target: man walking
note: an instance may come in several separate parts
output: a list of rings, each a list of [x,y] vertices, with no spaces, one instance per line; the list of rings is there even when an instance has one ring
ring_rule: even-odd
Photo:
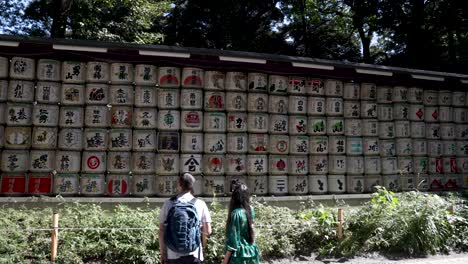
[[[160,213],[159,238],[161,261],[162,264],[169,264],[202,263],[203,257],[201,238],[202,233],[206,235],[211,234],[211,217],[205,202],[196,198],[192,195],[195,178],[189,173],[185,173],[179,177],[178,184],[178,194],[165,202]]]

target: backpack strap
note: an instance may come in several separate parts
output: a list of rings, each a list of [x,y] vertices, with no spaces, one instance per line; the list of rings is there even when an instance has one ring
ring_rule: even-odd
[[[191,203],[193,206],[197,200],[197,199],[195,196],[193,199],[188,202]]]

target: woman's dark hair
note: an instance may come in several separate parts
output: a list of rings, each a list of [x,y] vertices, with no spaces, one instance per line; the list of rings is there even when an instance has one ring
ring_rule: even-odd
[[[227,232],[231,222],[231,214],[233,210],[240,208],[244,209],[247,216],[248,222],[248,231],[249,237],[248,235],[247,242],[251,245],[254,241],[254,235],[253,224],[252,213],[250,205],[250,197],[247,186],[239,181],[235,181],[232,185],[232,193],[229,208],[228,217],[226,225],[226,232]]]

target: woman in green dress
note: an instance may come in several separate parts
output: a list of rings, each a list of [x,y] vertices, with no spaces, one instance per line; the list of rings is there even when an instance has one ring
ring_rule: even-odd
[[[229,212],[226,227],[226,246],[223,264],[258,264],[260,260],[260,253],[257,246],[254,241],[255,236],[253,226],[253,220],[255,216],[253,209],[250,206],[250,196],[246,185],[237,181],[233,186],[232,194],[229,208]]]

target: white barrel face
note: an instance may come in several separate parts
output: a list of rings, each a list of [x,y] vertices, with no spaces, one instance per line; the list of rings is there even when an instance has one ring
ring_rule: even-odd
[[[137,196],[146,196],[146,197],[155,195],[156,194],[155,185],[156,177],[153,175],[134,175],[132,176],[131,185],[131,191],[132,195]]]
[[[368,192],[373,192],[376,190],[376,186],[382,186],[383,184],[383,180],[381,175],[365,175],[364,179],[365,187],[365,191]]]
[[[227,143],[228,141],[227,147],[227,151],[230,153],[234,153],[238,154],[247,153],[249,148],[248,141],[248,135],[245,133],[228,133],[227,136]],[[289,146],[289,144],[286,145]]]
[[[56,60],[44,59],[39,59],[37,65],[37,74],[36,76],[38,80],[43,81],[60,81],[61,76],[60,74],[61,66],[61,62]],[[0,76],[1,78],[1,73]]]
[[[278,114],[287,114],[288,112],[288,97],[286,96],[272,95],[269,98],[269,104],[268,111],[269,113]]]
[[[241,72],[226,72],[225,81],[225,89],[229,91],[246,91],[247,89],[247,77],[245,73]]]
[[[287,115],[269,115],[268,120],[269,118],[268,124],[269,122],[269,133],[272,134],[288,134],[288,130],[290,126],[288,124],[289,119]]]
[[[230,132],[247,132],[247,113],[243,112],[229,112],[227,115],[227,131]]]
[[[107,167],[106,164],[107,159],[106,152],[94,152],[84,151],[82,154],[82,165],[81,170],[82,172],[91,173],[103,173],[105,172]]]
[[[330,136],[329,139],[329,154],[345,154],[346,152],[347,143],[346,142],[346,137],[340,136]]]
[[[329,97],[327,98],[326,99],[326,115],[329,116],[342,116],[343,114],[343,98]]]
[[[247,173],[247,156],[243,154],[227,154],[226,157],[226,174],[229,175],[246,175]]]
[[[206,153],[210,153],[214,154],[219,153],[217,154],[222,154],[226,153],[226,143],[227,139],[226,134],[214,133],[205,133],[204,136],[204,152]]]
[[[204,95],[204,110],[207,111],[224,111],[225,109],[225,104],[226,96],[224,92],[206,91]]]
[[[411,129],[411,138],[425,138],[426,134],[426,123],[424,122],[412,122],[410,123]]]
[[[351,137],[362,136],[362,124],[361,119],[346,119],[345,122],[345,135]]]
[[[311,115],[325,115],[326,109],[326,102],[324,97],[316,97],[312,96],[308,98],[307,105],[308,114]]]
[[[421,157],[413,157],[413,173],[418,174],[423,174],[427,173],[428,162],[428,158],[424,156],[419,156]]]
[[[328,137],[324,136],[317,136],[315,137],[310,137],[309,144],[309,153],[315,155],[319,155],[328,154]]]
[[[434,90],[424,90],[423,95],[423,102],[425,106],[434,106],[438,104],[438,92]]]
[[[106,190],[105,179],[105,175],[103,174],[97,174],[94,173],[90,174],[81,174],[80,179],[80,194],[86,196],[99,196],[104,195]]]
[[[393,97],[393,88],[388,86],[377,86],[377,101],[379,104],[386,103],[392,103]]]
[[[346,164],[347,171],[345,172],[349,175],[359,175],[364,174],[365,169],[364,158],[363,156],[348,156],[346,162],[347,166]]]
[[[408,156],[413,154],[412,143],[412,139],[408,138],[397,138],[396,141],[396,155],[399,156]]]
[[[361,118],[370,118],[374,119],[378,117],[377,114],[377,103],[370,101],[361,101],[361,107],[360,105],[361,113]]]
[[[247,155],[247,174],[250,175],[266,175],[268,172],[268,159],[267,155]]]
[[[270,97],[266,94],[260,93],[248,93],[247,98],[247,110],[250,112],[268,112],[269,98]]]
[[[251,92],[267,92],[268,81],[267,76],[266,74],[260,73],[251,72],[249,73],[248,74],[248,91]]]
[[[364,171],[366,175],[371,175],[380,174],[381,172],[381,161],[380,157],[376,156],[366,156],[364,162]]]
[[[326,122],[327,124],[327,134],[330,135],[344,135],[344,124],[345,120],[342,118],[333,117],[329,117]]]
[[[208,132],[225,131],[226,127],[225,117],[223,123],[222,117],[216,121],[214,116],[210,116],[210,121],[207,122],[203,115],[202,111],[181,111],[181,123],[180,125],[183,132],[187,131],[188,132],[199,132],[203,131],[204,126],[204,122],[209,124],[211,126],[205,126],[209,129],[205,130]],[[206,113],[206,115],[210,115],[211,113]],[[224,113],[218,113],[222,115]],[[213,114],[218,114],[217,112]]]
[[[306,87],[307,79],[306,77],[294,76],[289,76],[288,89],[288,93],[290,94],[305,95],[306,93]]]
[[[309,191],[309,186],[308,177],[303,175],[301,176],[296,175],[294,176],[289,176],[288,179],[288,193],[291,195],[303,195],[308,193]]]
[[[236,111],[246,111],[247,109],[247,95],[246,93],[234,92],[227,92],[226,95],[226,110],[235,112]]]
[[[397,103],[398,104],[394,104],[394,110],[393,112],[394,120],[408,120],[409,118],[409,110],[410,106],[409,104]]]
[[[398,171],[398,167],[397,158],[395,157],[383,157],[381,158],[382,168],[382,174],[387,175],[396,174]]]
[[[110,77],[111,83],[116,84],[130,84],[135,81],[134,80],[134,67],[132,64],[126,63],[112,63],[110,66],[111,75]]]
[[[382,139],[391,139],[395,138],[395,127],[394,122],[379,122],[379,126],[378,128],[379,134],[379,138]]]
[[[411,128],[410,121],[395,121],[395,137],[397,138],[401,138],[410,137],[411,135]]]
[[[157,145],[159,148],[159,143],[157,140],[156,135],[156,131],[152,130],[133,130],[133,148],[132,146],[133,151],[155,151]],[[178,141],[178,135],[178,133],[176,137],[172,137],[170,138]],[[171,143],[174,144],[178,145],[178,142]],[[162,142],[162,144],[167,144],[167,142]],[[175,146],[171,146],[171,148],[176,148]],[[161,139],[162,141],[167,139],[163,138],[165,139]]]
[[[392,101],[395,102],[407,102],[408,100],[408,88],[401,86],[396,86],[394,87],[393,88],[393,96]]]
[[[35,60],[33,59],[21,57],[14,57],[11,59],[10,66],[10,75],[9,73],[10,78],[14,79],[33,80],[36,74],[36,69]]]
[[[34,98],[34,84],[32,81],[18,80],[10,80],[8,84],[7,97],[8,101],[22,103],[20,102],[28,103],[33,102]]]
[[[448,106],[452,105],[452,92],[448,90],[440,90],[438,93],[438,104],[441,106]]]
[[[346,100],[359,100],[360,98],[360,92],[361,88],[359,84],[357,83],[344,83],[343,90],[343,98]]]
[[[269,194],[276,195],[286,195],[288,192],[288,177],[286,176],[269,176],[268,181],[268,190]]]
[[[313,175],[325,175],[329,172],[328,157],[327,155],[313,155],[309,156],[309,173]]]
[[[462,91],[455,91],[453,92],[452,93],[452,106],[464,107],[466,104],[466,92]]]
[[[307,175],[309,171],[308,167],[309,163],[308,160],[308,156],[304,155],[290,155],[289,158],[289,170],[288,174],[291,175]]]
[[[375,137],[364,137],[363,140],[363,154],[367,156],[378,155],[379,155],[380,151],[379,139]]]
[[[335,97],[343,97],[343,84],[341,81],[337,80],[328,79],[324,81],[325,89],[325,94],[326,96]]]
[[[87,63],[86,70],[86,80],[87,82],[100,83],[108,83],[110,79],[110,66],[108,63],[95,61],[92,61]]]
[[[307,114],[307,108],[308,100],[306,96],[294,96],[290,95],[288,100],[289,102],[288,112],[291,114]]]
[[[134,105],[137,107],[156,107],[157,105],[157,91],[155,87],[147,86],[136,86],[135,89]],[[183,108],[182,103],[181,104],[181,108]],[[201,104],[200,102],[200,106],[201,108]]]
[[[56,194],[64,196],[71,195],[77,195],[79,192],[79,175],[74,173],[75,174],[58,174],[54,175],[54,182],[53,193]]]
[[[308,78],[306,82],[306,87],[305,87],[307,95],[312,96],[324,96],[325,94],[325,84],[323,80],[315,78]]]
[[[362,136],[368,136],[370,137],[379,135],[379,129],[378,122],[377,120],[369,119],[366,119],[362,120]]]
[[[135,66],[135,84],[138,85],[142,85],[153,86],[157,84],[157,79],[158,81],[157,74],[157,70],[156,66],[145,64],[138,64],[136,65]]]
[[[83,139],[84,143],[84,149],[90,151],[106,151],[108,146],[108,134],[106,129],[92,128],[86,128],[83,133],[84,137]]]
[[[317,135],[326,135],[327,131],[327,118],[323,117],[316,117],[312,116],[308,118],[307,122],[308,130],[307,128],[307,133],[312,136]]]
[[[408,90],[408,102],[414,104],[418,104],[423,103],[423,92],[424,92],[423,88],[417,87],[409,87]]]
[[[202,155],[200,154],[181,154],[180,157],[180,171],[183,172],[188,172],[193,175],[200,175],[202,172]]]
[[[346,156],[344,155],[329,155],[329,173],[332,174],[345,174],[347,169]]]
[[[251,191],[251,193],[258,195],[266,195],[268,192],[268,176],[248,176],[247,179],[248,183],[248,187]]]
[[[344,193],[346,190],[346,179],[345,175],[328,175],[328,189],[330,193],[337,193],[335,194]]]
[[[203,124],[204,122],[203,128],[205,132],[213,132],[215,133],[226,132],[226,115],[225,113],[213,112],[207,112],[206,114],[205,112],[203,119]]]
[[[104,84],[94,83],[89,83],[87,84],[86,85],[85,96],[85,100],[86,104],[107,105],[109,101],[109,89],[108,85]]]
[[[439,106],[439,116],[438,118],[439,122],[451,122],[453,121],[453,117],[452,114],[453,110],[452,107],[446,106]]]
[[[86,78],[86,65],[84,62],[72,61],[63,61],[62,64],[62,81],[65,83],[84,83]]]
[[[344,104],[344,114],[343,114],[345,118],[359,118],[361,113],[360,106],[361,108],[361,103],[358,101],[346,101],[345,99]]]
[[[176,88],[180,86],[181,84],[181,72],[180,68],[174,67],[159,67],[158,70],[158,83],[160,87],[171,88]]]
[[[247,127],[249,133],[268,133],[269,123],[269,115],[265,113],[249,113],[247,117],[247,121],[248,125]]]
[[[179,155],[177,154],[172,154],[166,153],[168,154],[157,154],[156,157],[156,173],[159,175],[167,176],[178,175],[180,170],[180,162]]]
[[[269,75],[268,82],[269,93],[272,94],[286,94],[288,90],[288,77],[286,76],[273,75]]]
[[[346,154],[349,155],[362,155],[363,153],[363,142],[361,137],[347,137],[346,142]]]
[[[328,182],[327,175],[310,175],[308,176],[309,182],[309,192],[312,194],[323,194],[328,192]]]
[[[129,173],[131,169],[131,153],[129,152],[108,152],[107,159],[107,171],[111,173]]]
[[[158,94],[157,98],[158,100],[157,104],[160,109],[178,109],[180,106],[180,99],[179,97],[180,93],[178,89],[170,89],[162,88],[158,90]]]
[[[156,157],[155,153],[151,152],[133,152],[132,155],[132,173],[134,176],[140,174],[150,174],[154,175],[156,171]]]
[[[185,110],[199,110],[203,109],[203,102],[204,98],[203,95],[203,91],[199,89],[181,89],[181,98],[180,107]]]
[[[254,154],[265,154],[269,152],[269,135],[267,134],[249,134],[248,137],[248,152]]]
[[[273,154],[289,154],[290,144],[290,137],[286,135],[271,135],[269,140],[270,142],[270,153]]]

